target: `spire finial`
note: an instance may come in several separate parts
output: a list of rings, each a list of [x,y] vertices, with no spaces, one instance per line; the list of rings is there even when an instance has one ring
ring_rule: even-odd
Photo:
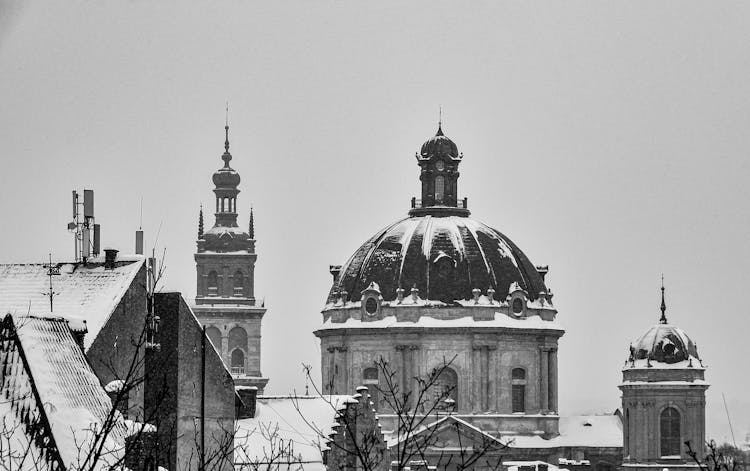
[[[199,212],[198,231],[198,238],[200,238],[203,236],[204,228],[204,223],[202,207],[202,203],[201,203]]]
[[[254,229],[254,219],[253,208],[251,204],[250,214],[249,225],[249,235],[250,239],[254,239],[255,238]]]
[[[436,134],[437,135],[443,135],[442,128],[442,105],[439,105],[439,123],[438,130]]]
[[[225,125],[225,151],[229,153],[229,146],[228,133],[229,129],[228,120],[228,114],[229,110],[228,101],[226,103]]]
[[[661,314],[660,323],[663,324],[667,324],[667,320],[665,314],[666,309],[665,296],[664,277],[662,273],[661,296],[661,304],[660,308],[661,310]]]

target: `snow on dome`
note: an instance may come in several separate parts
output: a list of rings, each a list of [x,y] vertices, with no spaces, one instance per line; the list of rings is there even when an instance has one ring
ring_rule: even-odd
[[[443,134],[441,127],[439,127],[436,135],[424,142],[419,153],[423,157],[427,157],[435,155],[446,155],[455,158],[459,157],[457,146],[453,141]]]
[[[682,362],[689,362],[693,359],[700,361],[696,345],[681,328],[665,323],[660,323],[653,326],[645,333],[630,344],[630,355],[628,361],[647,360],[673,365]]]
[[[377,283],[384,301],[391,301],[397,298],[397,288],[403,288],[407,294],[412,288],[417,288],[421,299],[441,301],[449,305],[456,305],[456,301],[473,299],[473,289],[479,289],[483,292],[492,287],[497,299],[505,299],[512,285],[517,286],[528,294],[531,302],[548,292],[542,277],[528,258],[512,241],[498,231],[472,218],[454,215],[445,216],[419,215],[399,220],[377,233],[360,247],[342,268],[329,293],[328,303],[335,303],[342,292],[346,291],[353,301],[373,282]]]

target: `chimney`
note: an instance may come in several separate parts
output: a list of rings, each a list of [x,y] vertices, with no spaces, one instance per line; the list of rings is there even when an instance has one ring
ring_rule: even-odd
[[[338,282],[339,276],[342,266],[340,265],[330,265],[329,267],[329,271],[333,277],[333,282],[334,284]]]
[[[119,250],[113,249],[104,249],[105,255],[105,261],[104,265],[105,269],[115,269],[115,263],[118,251]]]
[[[135,253],[138,255],[143,255],[144,253],[144,247],[143,238],[144,234],[142,230],[137,230],[135,234]]]
[[[235,403],[236,413],[236,419],[254,418],[256,412],[257,392],[257,387],[253,386],[236,386],[235,390],[237,394]]]

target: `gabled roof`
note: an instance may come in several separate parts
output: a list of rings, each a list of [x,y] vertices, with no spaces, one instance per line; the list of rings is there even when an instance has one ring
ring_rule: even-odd
[[[238,430],[235,436],[235,464],[268,464],[270,457],[278,455],[281,447],[287,447],[285,457],[278,458],[274,463],[295,464],[304,464],[304,470],[325,470],[322,459],[322,452],[325,448],[325,438],[333,432],[337,414],[349,403],[356,400],[352,396],[344,395],[324,396],[258,396],[255,417],[236,421]]]
[[[422,439],[429,440],[429,446],[438,448],[449,449],[455,447],[460,447],[465,448],[469,443],[479,441],[485,449],[500,449],[504,447],[504,442],[456,416],[448,415],[437,420],[417,430],[407,438],[409,441]],[[397,444],[406,441],[406,437],[399,437],[393,436],[388,441],[388,447],[391,448]],[[465,443],[459,443],[460,440],[465,440]]]
[[[102,445],[102,456],[96,464],[89,461],[87,469],[103,469],[120,459],[124,450],[126,430],[122,417],[115,412],[108,433],[102,435],[101,430],[112,408],[111,402],[75,340],[66,320],[61,318],[6,315],[2,322],[0,341],[0,390],[3,400],[0,410],[3,414],[6,429],[14,430],[9,452],[16,453],[20,469],[37,469],[35,461],[42,460],[47,464],[40,469],[58,469],[53,462],[68,469],[78,469],[87,459],[93,447]],[[22,458],[26,446],[30,448],[30,454]]]
[[[87,263],[58,263],[52,264],[60,269],[60,275],[52,276],[54,315],[66,318],[71,321],[71,328],[77,330],[82,329],[84,320],[88,333],[85,337],[85,348],[90,346],[131,284],[145,260],[143,256],[117,256],[115,268],[104,269],[104,257],[90,258]],[[48,314],[50,309],[48,296],[50,279],[47,264],[0,264],[0,316],[7,314],[17,316],[32,313]]]

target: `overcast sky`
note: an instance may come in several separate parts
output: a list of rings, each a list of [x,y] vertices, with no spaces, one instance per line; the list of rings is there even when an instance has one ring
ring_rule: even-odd
[[[725,394],[738,442],[750,427],[749,362],[750,158],[750,3],[677,1],[451,2],[195,2],[187,9],[183,2],[29,2],[0,0],[0,212],[3,217],[0,262],[41,262],[51,250],[56,260],[73,258],[73,241],[68,231],[71,189],[94,188],[104,245],[132,253],[142,197],[147,246],[167,249],[166,288],[195,297],[194,253],[199,205],[213,207],[211,174],[221,166],[225,100],[230,102],[232,166],[241,174],[240,225],[246,226],[251,203],[255,207],[257,247],[256,287],[269,309],[263,323],[262,372],[271,378],[267,393],[282,394],[304,387],[301,362],[319,363],[319,343],[313,335],[331,280],[327,265],[344,263],[357,247],[383,226],[403,216],[420,187],[414,153],[436,130],[439,104],[444,108],[444,130],[464,154],[458,194],[468,197],[473,216],[504,232],[537,264],[550,264],[548,282],[566,332],[560,343],[560,413],[609,412],[620,406],[618,386],[629,343],[658,320],[660,273],[666,274],[668,318],[691,334],[708,366],[708,435],[719,440],[731,440],[721,396]]]

